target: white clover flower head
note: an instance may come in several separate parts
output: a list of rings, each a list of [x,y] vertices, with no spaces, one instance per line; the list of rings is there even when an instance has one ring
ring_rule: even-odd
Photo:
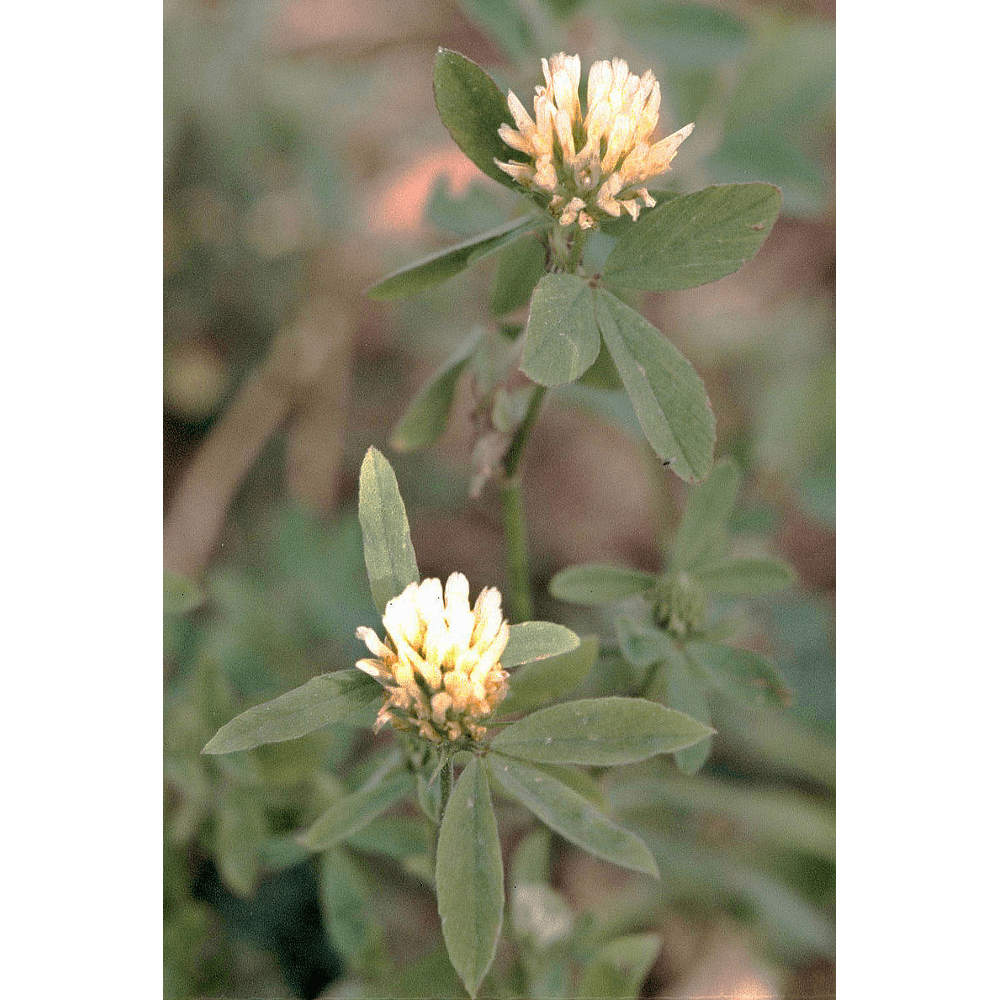
[[[579,100],[580,58],[560,53],[542,61],[545,86],[536,86],[534,120],[511,90],[507,101],[517,128],[502,124],[498,134],[509,147],[530,157],[531,163],[494,160],[498,167],[528,189],[551,195],[549,209],[563,227],[577,224],[583,229],[592,228],[602,215],[620,217],[623,210],[636,220],[642,206],[653,207],[656,203],[642,183],[668,170],[680,144],[693,132],[693,122],[656,143],[649,142],[659,120],[660,86],[650,70],[640,77],[631,73],[624,59],[596,61],[590,68],[587,85],[587,110],[584,118]]]
[[[375,657],[358,660],[356,666],[376,679],[385,688],[385,700],[374,725],[377,733],[388,721],[401,730],[416,730],[425,738],[436,743],[468,737],[481,740],[487,730],[478,722],[493,713],[508,691],[508,674],[498,663],[509,639],[509,624],[503,619],[500,592],[495,588],[484,588],[470,608],[468,580],[462,573],[451,573],[444,587],[436,577],[410,584],[400,595],[388,601],[383,619],[387,637],[382,641],[373,629],[361,626],[355,632]]]

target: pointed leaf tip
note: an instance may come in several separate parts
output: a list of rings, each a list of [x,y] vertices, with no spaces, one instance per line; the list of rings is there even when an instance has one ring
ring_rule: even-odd
[[[365,562],[373,598],[381,615],[390,599],[399,595],[409,583],[420,581],[405,508],[391,465],[378,449],[371,445],[362,464],[359,480],[359,516],[363,537]]]

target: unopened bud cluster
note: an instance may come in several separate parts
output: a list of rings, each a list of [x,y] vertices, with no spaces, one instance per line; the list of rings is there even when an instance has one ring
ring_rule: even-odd
[[[686,638],[703,630],[705,626],[705,596],[700,587],[685,573],[680,573],[661,582],[657,589],[655,612],[658,622],[669,632],[679,638]]]
[[[413,730],[434,743],[466,737],[481,739],[487,730],[479,721],[492,714],[508,691],[508,675],[499,662],[509,638],[509,626],[502,616],[500,591],[486,587],[470,609],[468,580],[462,573],[452,573],[443,589],[440,580],[432,577],[410,585],[386,606],[383,622],[387,635],[383,642],[372,629],[361,626],[355,632],[376,658],[359,660],[356,666],[376,679],[385,688],[385,700],[376,720],[376,732],[389,721],[399,730]]]
[[[661,97],[659,83],[649,70],[640,77],[631,73],[623,59],[596,61],[590,68],[587,85],[587,111],[584,117],[579,98],[581,71],[580,57],[560,53],[542,61],[545,86],[536,86],[534,120],[511,90],[507,100],[517,128],[503,124],[498,131],[506,145],[531,157],[531,163],[495,161],[498,167],[527,188],[550,195],[549,209],[564,227],[576,223],[583,229],[593,228],[601,213],[617,218],[624,211],[637,220],[641,206],[652,207],[657,203],[642,183],[668,170],[680,144],[692,133],[693,122],[656,143],[649,142],[658,122]]]

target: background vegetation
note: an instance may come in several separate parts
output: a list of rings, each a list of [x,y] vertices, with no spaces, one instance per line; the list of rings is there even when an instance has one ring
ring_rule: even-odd
[[[712,711],[719,734],[705,770],[684,779],[669,757],[624,769],[604,790],[612,811],[652,846],[664,879],[655,887],[554,844],[553,881],[575,920],[600,931],[656,931],[663,943],[641,995],[737,992],[797,995],[832,992],[834,432],[833,432],[833,12],[822,3],[172,1],[165,6],[165,524],[166,567],[199,584],[171,587],[165,617],[165,973],[168,996],[456,996],[408,816],[387,816],[361,840],[318,865],[291,836],[337,796],[365,782],[377,762],[375,738],[336,729],[248,754],[207,759],[198,753],[212,733],[236,712],[360,656],[356,624],[375,625],[361,555],[355,488],[362,457],[371,443],[392,455],[424,575],[464,571],[473,585],[504,584],[503,545],[495,490],[470,501],[475,408],[467,376],[445,435],[431,451],[395,456],[388,446],[410,397],[487,316],[495,265],[483,261],[461,279],[399,304],[372,303],[363,290],[395,266],[509,218],[516,198],[479,175],[449,139],[433,107],[429,70],[438,44],[464,51],[504,85],[529,93],[540,57],[564,49],[585,62],[620,54],[665,84],[665,130],[695,120],[672,177],[681,192],[719,181],[763,180],[782,186],[785,209],[763,249],[746,268],[712,285],[648,299],[647,313],[695,363],[720,421],[716,455],[733,455],[744,473],[732,526],[735,552],[771,551],[796,566],[800,583],[776,599],[732,604],[739,641],[773,657],[797,696],[791,709],[736,710],[721,701]],[[525,485],[539,616],[612,639],[614,627],[601,611],[566,605],[546,595],[557,570],[579,562],[614,562],[655,571],[683,508],[686,489],[647,450],[623,398],[580,390],[551,393],[527,454]],[[600,660],[585,689],[610,694],[623,681],[615,662]],[[500,816],[506,851],[521,847],[521,817]]]

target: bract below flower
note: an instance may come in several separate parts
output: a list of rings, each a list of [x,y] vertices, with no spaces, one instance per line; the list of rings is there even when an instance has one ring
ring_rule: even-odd
[[[416,730],[432,743],[469,737],[480,740],[486,733],[479,721],[490,715],[508,692],[508,673],[498,664],[509,638],[509,626],[502,616],[500,592],[495,588],[485,588],[470,608],[468,579],[461,573],[452,573],[443,589],[440,580],[432,577],[410,585],[387,604],[383,621],[387,635],[383,642],[372,629],[362,626],[355,631],[375,657],[358,660],[356,666],[376,679],[385,688],[385,700],[376,720],[376,732],[389,722],[401,730]]]
[[[637,220],[641,205],[652,208],[656,203],[643,183],[669,169],[679,146],[693,131],[693,122],[652,145],[650,140],[659,120],[660,86],[650,70],[640,77],[631,73],[624,59],[596,61],[590,68],[587,85],[587,110],[584,118],[579,98],[581,67],[579,56],[562,53],[541,61],[546,85],[535,87],[534,120],[511,90],[507,100],[517,128],[503,124],[498,131],[506,145],[530,157],[531,163],[494,160],[499,168],[529,189],[551,195],[549,209],[563,227],[577,224],[584,229],[592,228],[602,215],[618,218],[624,211]]]

